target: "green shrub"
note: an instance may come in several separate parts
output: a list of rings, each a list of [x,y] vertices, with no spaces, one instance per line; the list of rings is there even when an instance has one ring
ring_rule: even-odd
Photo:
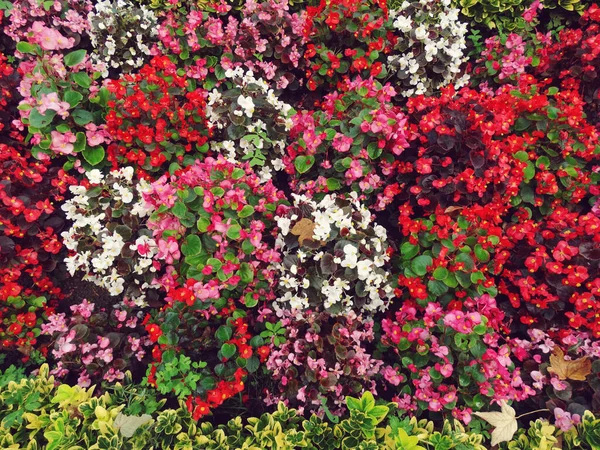
[[[274,449],[283,450],[301,448],[311,449],[402,450],[486,450],[483,434],[468,431],[458,422],[446,421],[440,430],[434,430],[434,422],[412,418],[400,418],[389,412],[395,408],[393,404],[376,404],[372,394],[366,392],[360,399],[346,397],[349,418],[333,423],[315,416],[306,419],[280,402],[275,412],[243,420],[239,417],[217,426],[207,422],[195,422],[185,407],[153,412],[164,404],[151,399],[149,408],[140,407],[138,403],[143,396],[143,389],[117,384],[113,391],[93,398],[94,387],[87,389],[60,384],[56,386],[46,364],[40,368],[38,375],[0,385],[0,448],[10,450],[145,450],[162,449],[185,450],[257,450]],[[554,450],[559,448],[556,428],[539,419],[529,425],[529,429],[520,429],[510,443],[501,444],[501,449],[520,450]],[[563,435],[563,449],[598,449],[600,445],[600,420],[588,412],[578,427]],[[138,405],[134,411],[155,413],[152,415],[130,416],[123,413],[133,411],[131,402]]]

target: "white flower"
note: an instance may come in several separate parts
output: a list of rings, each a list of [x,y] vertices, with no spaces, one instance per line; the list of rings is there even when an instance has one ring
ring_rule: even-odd
[[[87,177],[90,183],[93,184],[99,184],[102,182],[103,178],[103,174],[98,169],[94,169],[88,172],[87,173]]]
[[[308,308],[309,305],[306,297],[292,296],[289,301],[290,305],[292,309],[302,310]]]
[[[240,95],[237,100],[238,105],[242,107],[247,117],[252,117],[253,113],[254,113],[255,107],[252,99],[250,96],[246,96]]]
[[[291,220],[285,217],[277,217],[277,226],[279,227],[280,231],[283,236],[287,236],[289,232],[291,223]]]
[[[408,33],[412,28],[412,20],[409,18],[404,16],[400,16],[394,21],[393,26],[396,28],[405,33]]]
[[[359,261],[356,266],[357,268],[358,274],[358,278],[361,280],[366,280],[370,273],[371,273],[371,269],[374,263],[370,260],[362,260],[364,261]]]
[[[348,244],[344,246],[344,252],[345,256],[343,261],[339,264],[343,267],[352,269],[356,267],[358,260],[358,250],[356,246]]]
[[[213,89],[209,94],[208,97],[208,101],[207,105],[211,106],[212,105],[221,99],[221,94],[217,89]]]

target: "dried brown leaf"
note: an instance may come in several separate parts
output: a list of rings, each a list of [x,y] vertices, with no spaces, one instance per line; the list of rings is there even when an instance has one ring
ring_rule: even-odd
[[[550,366],[548,367],[548,371],[557,375],[562,380],[566,380],[568,379],[578,381],[584,381],[591,372],[592,370],[592,366],[591,362],[587,356],[574,360],[565,360],[563,351],[557,345],[553,351],[552,355],[550,357]]]
[[[300,245],[303,245],[305,239],[313,240],[313,234],[315,226],[314,222],[307,218],[303,218],[295,224],[291,230],[291,233],[296,236],[298,236],[298,241]]]

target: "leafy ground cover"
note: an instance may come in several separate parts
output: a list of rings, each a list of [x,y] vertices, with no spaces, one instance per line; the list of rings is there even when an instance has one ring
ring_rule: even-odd
[[[600,248],[600,6],[577,1],[521,1],[429,0],[394,2],[371,0],[205,2],[192,0],[17,0],[0,2],[0,443],[10,449],[234,448],[547,449],[600,449]]]

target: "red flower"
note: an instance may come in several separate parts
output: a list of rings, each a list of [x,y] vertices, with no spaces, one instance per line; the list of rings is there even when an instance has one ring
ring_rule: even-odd
[[[376,77],[381,73],[383,67],[381,62],[375,62],[372,66],[370,72],[371,76]]]
[[[270,353],[270,348],[267,346],[262,346],[257,349],[257,354],[259,355],[260,361],[261,363],[266,361]]]
[[[22,325],[18,323],[14,322],[16,323],[12,323],[7,329],[7,333],[11,334],[16,335],[20,334],[22,331]]]
[[[335,30],[340,21],[340,17],[339,13],[335,12],[330,12],[325,22],[330,28],[330,29]]]
[[[210,414],[210,405],[207,403],[202,401],[197,398],[196,397],[195,407],[194,405],[192,416],[194,420],[198,420],[203,417],[209,414]]]
[[[252,349],[249,345],[240,345],[238,348],[239,353],[241,357],[245,359],[249,359],[252,355],[253,354]]]
[[[353,61],[352,67],[357,71],[361,71],[368,68],[369,64],[366,58],[362,57],[359,58]]]
[[[149,338],[153,343],[157,343],[158,339],[163,333],[159,325],[153,324],[151,324],[146,326],[146,330],[149,334]]]

